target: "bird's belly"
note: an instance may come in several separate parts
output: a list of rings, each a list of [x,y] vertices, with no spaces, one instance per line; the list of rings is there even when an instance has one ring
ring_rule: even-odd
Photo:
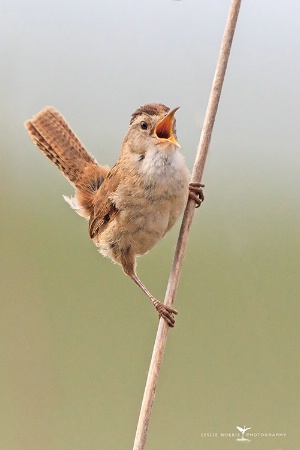
[[[159,204],[149,202],[144,199],[140,199],[140,201],[132,202],[130,206],[121,210],[111,223],[107,227],[94,241],[102,255],[110,257],[115,263],[120,263],[121,254],[129,249],[136,256],[145,254],[161,240],[177,219],[182,212],[186,200],[185,196],[179,201],[164,201],[160,200]]]
[[[157,242],[163,238],[168,228],[169,220],[170,216],[169,211],[157,211],[157,210],[142,216],[138,212],[135,217],[130,216],[124,223],[130,224],[128,232],[124,231],[124,236],[125,240],[130,241],[131,248],[136,255],[141,255],[149,251]]]
[[[118,213],[94,241],[103,255],[109,257],[115,262],[120,263],[122,254],[129,252],[136,256],[144,254],[150,250],[153,246],[163,238],[166,233],[174,224],[183,211],[188,197],[188,186],[189,174],[186,168],[178,171],[167,171],[162,174],[158,172],[153,176],[148,179],[143,178],[143,182],[138,189],[133,189],[132,185],[127,182],[126,178],[119,185],[115,193],[111,195],[111,199],[116,206]]]
[[[165,234],[168,228],[170,213],[160,213],[156,211],[146,215],[139,212],[135,212],[131,210],[129,214],[127,211],[122,211],[106,229],[97,238],[96,244],[103,255],[109,257],[114,261],[119,263],[121,253],[129,249],[136,255],[141,255],[149,251]]]

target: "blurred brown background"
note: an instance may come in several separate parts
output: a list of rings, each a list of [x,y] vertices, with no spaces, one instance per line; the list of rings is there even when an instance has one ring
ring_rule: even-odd
[[[57,107],[99,162],[112,165],[116,159],[133,110],[147,102],[162,102],[171,107],[182,106],[177,115],[178,136],[190,169],[193,163],[230,1],[215,1],[121,0],[75,2],[68,0],[0,0],[1,98],[1,173],[1,285],[0,448],[7,450],[62,450],[131,449],[158,319],[148,301],[119,268],[98,254],[87,233],[87,223],[70,210],[61,194],[72,194],[72,188],[52,164],[30,142],[22,123],[48,104]],[[152,417],[147,448],[151,450],[184,449],[235,449],[243,445],[232,436],[222,437],[221,433],[236,433],[236,426],[251,427],[250,433],[287,433],[287,437],[251,436],[251,450],[294,449],[299,445],[299,338],[300,252],[299,233],[300,217],[299,194],[300,150],[299,142],[300,77],[299,2],[255,1],[243,2],[204,177],[206,200],[194,220],[176,304],[179,313],[176,328],[170,332]],[[151,252],[139,260],[139,275],[152,292],[163,299],[178,231],[178,226]]]

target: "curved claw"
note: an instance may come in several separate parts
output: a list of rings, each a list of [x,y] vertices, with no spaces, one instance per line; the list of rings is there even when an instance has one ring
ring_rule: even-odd
[[[170,327],[174,327],[175,323],[175,319],[174,319],[173,315],[177,315],[178,313],[176,310],[156,300],[152,300],[153,304],[159,315],[159,317],[162,317],[167,323]]]
[[[205,185],[197,182],[191,182],[189,185],[189,198],[195,201],[196,205],[195,207],[198,208],[204,200],[204,194],[202,188],[206,186]]]

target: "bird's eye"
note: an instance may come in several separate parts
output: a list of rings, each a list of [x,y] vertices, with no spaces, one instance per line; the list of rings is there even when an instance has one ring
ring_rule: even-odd
[[[148,128],[148,124],[144,121],[141,121],[140,126],[143,130],[146,130]]]

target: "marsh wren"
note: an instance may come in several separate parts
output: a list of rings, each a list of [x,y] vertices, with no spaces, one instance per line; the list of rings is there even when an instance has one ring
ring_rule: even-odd
[[[177,141],[174,115],[178,108],[171,110],[163,104],[147,104],[137,109],[132,115],[128,131],[124,139],[119,157],[112,170],[107,166],[102,166],[88,153],[59,112],[52,107],[45,108],[25,124],[30,137],[37,146],[58,168],[75,188],[75,197],[63,197],[79,215],[89,220],[89,235],[102,255],[109,257],[114,262],[122,266],[123,270],[142,290],[149,298],[160,316],[164,318],[169,326],[173,327],[175,322],[174,315],[178,311],[156,300],[136,275],[136,257],[148,252],[157,242],[161,240],[183,212],[189,196],[195,201],[195,205],[199,206],[204,199],[200,183],[189,183],[190,174],[186,166]]]

